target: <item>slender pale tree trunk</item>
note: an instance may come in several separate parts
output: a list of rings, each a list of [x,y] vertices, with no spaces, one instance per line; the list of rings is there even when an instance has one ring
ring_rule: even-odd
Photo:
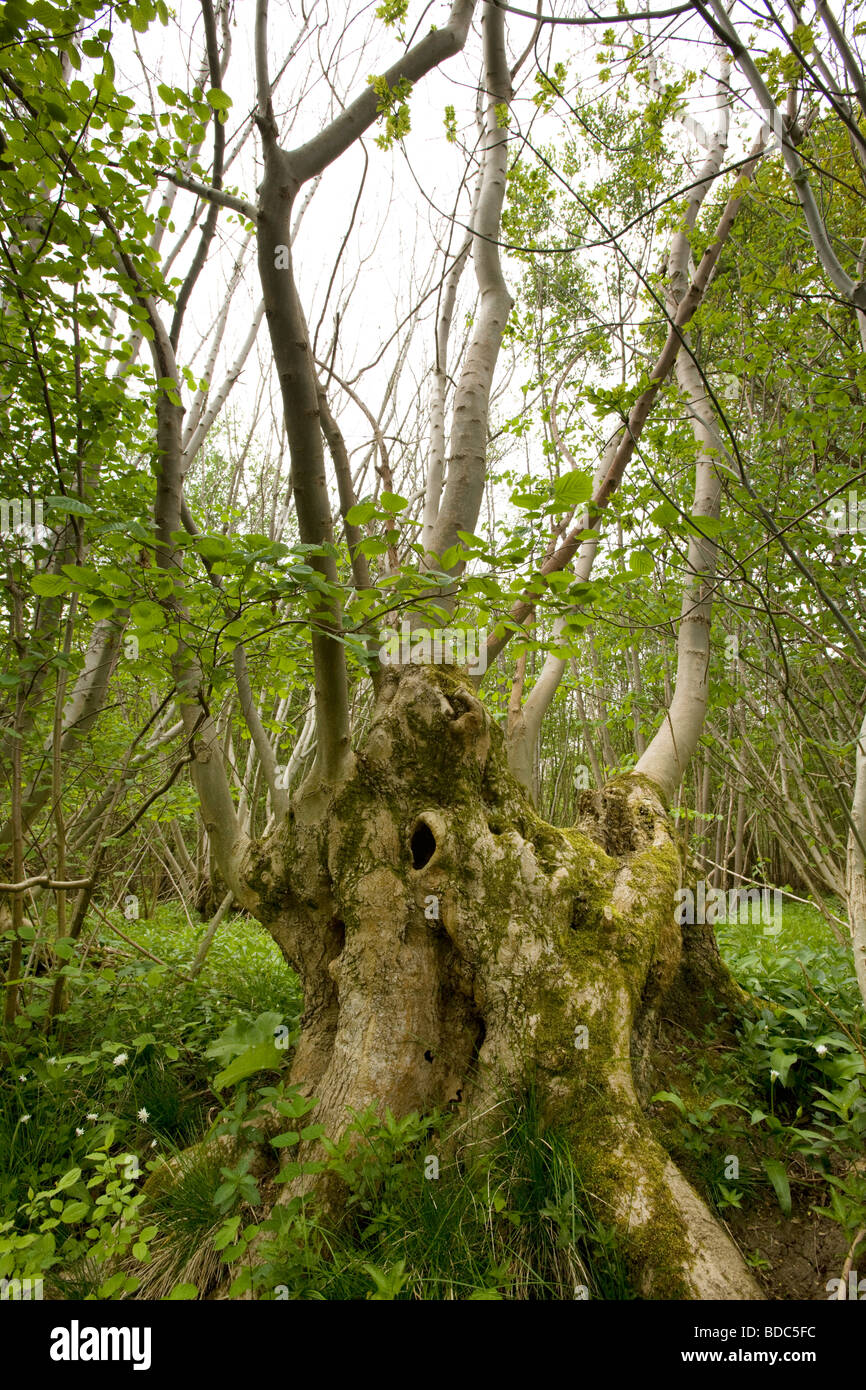
[[[866,842],[866,717],[865,715],[857,738],[855,781],[851,810],[852,820],[857,833],[850,831],[848,841],[846,886],[849,924],[857,979],[863,1001],[866,1007],[866,858],[863,847]]]
[[[744,833],[746,814],[746,799],[743,789],[739,788],[737,792],[737,810],[734,846],[734,885],[737,890],[741,889],[744,869]]]
[[[696,750],[705,720],[709,693],[710,627],[717,548],[712,529],[720,513],[721,479],[716,465],[723,453],[710,399],[687,337],[683,338],[689,352],[679,352],[676,361],[677,382],[690,408],[690,420],[697,447],[694,500],[691,513],[696,526],[689,543],[677,647],[677,673],[673,699],[658,732],[637,763],[637,772],[652,779],[667,799],[673,797]],[[669,258],[668,313],[675,319],[689,288],[690,238],[700,207],[721,167],[727,145],[730,97],[723,74],[719,95],[720,123],[698,181],[690,195],[682,229],[674,234]],[[702,518],[711,523],[706,533],[700,530]]]
[[[214,940],[217,930],[230,908],[234,898],[233,892],[229,891],[224,896],[207,928],[199,946],[188,976],[189,981],[195,980],[201,971]]]

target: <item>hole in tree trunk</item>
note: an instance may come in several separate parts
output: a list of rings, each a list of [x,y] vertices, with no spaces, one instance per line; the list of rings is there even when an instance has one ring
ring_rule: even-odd
[[[333,918],[328,924],[326,929],[325,948],[328,961],[335,959],[342,953],[345,943],[346,931],[345,924],[337,918]]]
[[[426,866],[432,858],[436,849],[436,840],[430,827],[423,821],[419,821],[412,834],[410,842],[410,849],[412,857],[413,868],[419,870]]]
[[[467,699],[459,694],[450,695],[445,697],[447,702],[453,710],[455,717],[459,718],[470,710],[471,706]]]

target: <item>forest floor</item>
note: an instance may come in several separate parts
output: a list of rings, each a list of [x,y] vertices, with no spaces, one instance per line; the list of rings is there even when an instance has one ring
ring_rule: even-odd
[[[827,1216],[811,1211],[804,1202],[794,1202],[789,1219],[782,1214],[774,1195],[766,1195],[762,1201],[753,1203],[749,1210],[729,1216],[727,1224],[738,1246],[754,1253],[754,1274],[768,1299],[818,1301],[829,1299],[828,1286],[830,1280],[840,1275],[850,1243],[841,1227]]]
[[[562,1146],[540,1126],[530,1096],[518,1105],[502,1151],[443,1167],[438,1183],[427,1181],[420,1157],[434,1150],[451,1117],[410,1118],[398,1124],[361,1117],[359,1153],[333,1157],[354,1193],[347,1226],[332,1231],[290,1206],[271,1219],[254,1267],[246,1252],[276,1188],[278,1151],[269,1165],[249,1143],[266,1106],[286,1115],[286,1136],[316,1120],[285,1079],[286,1050],[274,1052],[275,1028],[291,1043],[302,1008],[298,988],[270,939],[255,924],[236,917],[223,924],[198,981],[184,979],[205,926],[168,904],[146,921],[115,920],[127,942],[104,927],[91,941],[83,965],[70,965],[70,1003],[48,1049],[43,1028],[46,991],[34,981],[13,1042],[6,1038],[0,1087],[0,1277],[43,1277],[46,1297],[238,1297],[482,1299],[634,1298],[612,1233],[601,1220]],[[866,1065],[850,954],[816,910],[793,903],[776,937],[746,923],[719,926],[720,950],[754,1004],[745,1019],[720,1018],[702,1037],[678,1036],[665,1056],[664,1085],[649,1108],[657,1133],[731,1232],[770,1300],[825,1299],[866,1219]],[[198,1143],[219,1132],[229,1148]]]

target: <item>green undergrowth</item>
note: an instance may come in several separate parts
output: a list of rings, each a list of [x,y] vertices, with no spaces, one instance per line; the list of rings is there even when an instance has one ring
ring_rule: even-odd
[[[723,1217],[753,1211],[773,1200],[783,1215],[828,1218],[839,1226],[849,1245],[866,1223],[866,1041],[863,1030],[863,1007],[857,988],[850,947],[837,939],[823,915],[811,905],[785,900],[780,931],[765,931],[762,925],[733,920],[716,923],[716,933],[723,959],[751,999],[742,1019],[717,1016],[701,1037],[671,1031],[659,1072],[665,1079],[650,1108],[663,1143]]]
[[[107,928],[101,929],[81,965],[67,966],[70,1002],[51,1032],[44,1028],[50,980],[36,975],[25,984],[25,1006],[15,1028],[0,1036],[0,1226],[21,1230],[21,1204],[75,1168],[88,1169],[88,1154],[103,1152],[142,1176],[164,1156],[194,1143],[208,1128],[210,1112],[224,1100],[212,1085],[218,1067],[208,1051],[228,1027],[249,1028],[263,1011],[270,1011],[289,1033],[296,1029],[301,1006],[299,990],[272,940],[255,923],[238,918],[224,922],[197,981],[185,980],[205,927],[166,907],[148,921],[129,922],[117,914],[117,926],[160,962],[140,955]],[[5,1274],[3,1234],[0,1230],[0,1278]]]
[[[40,1014],[47,989],[35,975],[26,992],[25,1024],[0,1039],[0,1278],[42,1278],[46,1298],[203,1298],[427,1300],[620,1299],[632,1297],[616,1236],[601,1218],[561,1135],[542,1126],[532,1093],[503,1100],[503,1137],[493,1146],[474,1141],[454,1116],[356,1117],[347,1136],[320,1159],[350,1192],[344,1221],[330,1222],[312,1202],[287,1197],[279,1182],[298,1173],[295,1146],[320,1137],[313,1102],[288,1085],[287,1068],[302,1006],[297,984],[271,941],[256,925],[237,917],[224,923],[198,981],[184,979],[205,927],[168,908],[151,920],[116,924],[160,962],[145,959],[105,928],[70,977],[70,1002],[59,1026],[46,1037]],[[669,1036],[651,1114],[661,1141],[725,1218],[775,1200],[783,1212],[815,1210],[837,1222],[849,1241],[866,1222],[866,1091],[860,1004],[849,953],[813,908],[787,903],[779,935],[734,922],[717,927],[722,954],[753,1002],[742,1019],[721,1016],[701,1038],[675,1030]]]
[[[262,1250],[264,1261],[252,1274],[252,1286],[262,1297],[316,1299],[524,1300],[623,1299],[632,1298],[615,1232],[598,1220],[561,1134],[544,1130],[531,1092],[504,1105],[507,1122],[503,1138],[494,1145],[461,1143],[452,1117],[387,1117],[383,1124],[372,1113],[358,1117],[341,1145],[329,1145],[326,1163],[349,1187],[347,1218],[337,1227],[321,1219],[299,1197],[273,1209]]]

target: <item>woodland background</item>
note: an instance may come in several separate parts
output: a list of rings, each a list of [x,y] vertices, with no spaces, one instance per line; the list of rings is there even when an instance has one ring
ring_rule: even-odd
[[[861,4],[777,12],[767,0],[730,11],[769,103],[726,45],[723,6],[679,5],[599,23],[586,6],[499,7],[511,90],[506,99],[480,76],[482,4],[462,47],[415,84],[389,86],[379,74],[431,24],[446,26],[448,7],[272,4],[268,116],[256,62],[253,0],[9,1],[0,8],[0,1278],[44,1280],[46,1297],[627,1298],[638,1296],[630,1259],[530,1090],[511,1097],[504,1139],[457,1173],[447,1154],[448,1107],[396,1115],[364,1111],[343,1137],[330,1136],[327,1162],[351,1194],[339,1223],[302,1203],[273,1206],[274,1183],[293,1179],[283,1151],[319,1140],[314,1102],[288,1080],[305,1004],[298,978],[226,880],[190,773],[203,716],[185,703],[181,659],[190,650],[225,785],[243,835],[271,833],[323,757],[323,647],[340,645],[354,740],[364,740],[380,629],[433,602],[437,619],[489,636],[488,716],[503,729],[512,770],[554,826],[574,826],[585,795],[649,765],[675,691],[692,681],[695,751],[667,785],[675,844],[687,879],[730,892],[715,929],[745,1010],[695,1032],[688,1019],[674,1033],[648,1110],[653,1131],[727,1227],[767,1297],[843,1297],[866,1249],[866,14]],[[367,127],[307,180],[293,207],[291,256],[308,327],[316,431],[332,527],[311,541],[267,327],[255,232],[268,119],[294,152],[334,129],[358,92],[374,101]],[[445,480],[456,474],[445,440],[481,320],[485,262],[511,300],[485,401],[483,491],[477,516],[429,560]],[[713,609],[691,676],[676,646],[696,574]],[[675,367],[660,377],[672,320],[717,242]],[[782,889],[780,930],[769,931],[730,889]],[[177,525],[159,464],[171,409],[177,416]],[[502,153],[502,205],[486,232],[484,157]],[[599,501],[603,467],[619,459],[617,481]],[[694,493],[702,466],[717,480],[709,499]]]

